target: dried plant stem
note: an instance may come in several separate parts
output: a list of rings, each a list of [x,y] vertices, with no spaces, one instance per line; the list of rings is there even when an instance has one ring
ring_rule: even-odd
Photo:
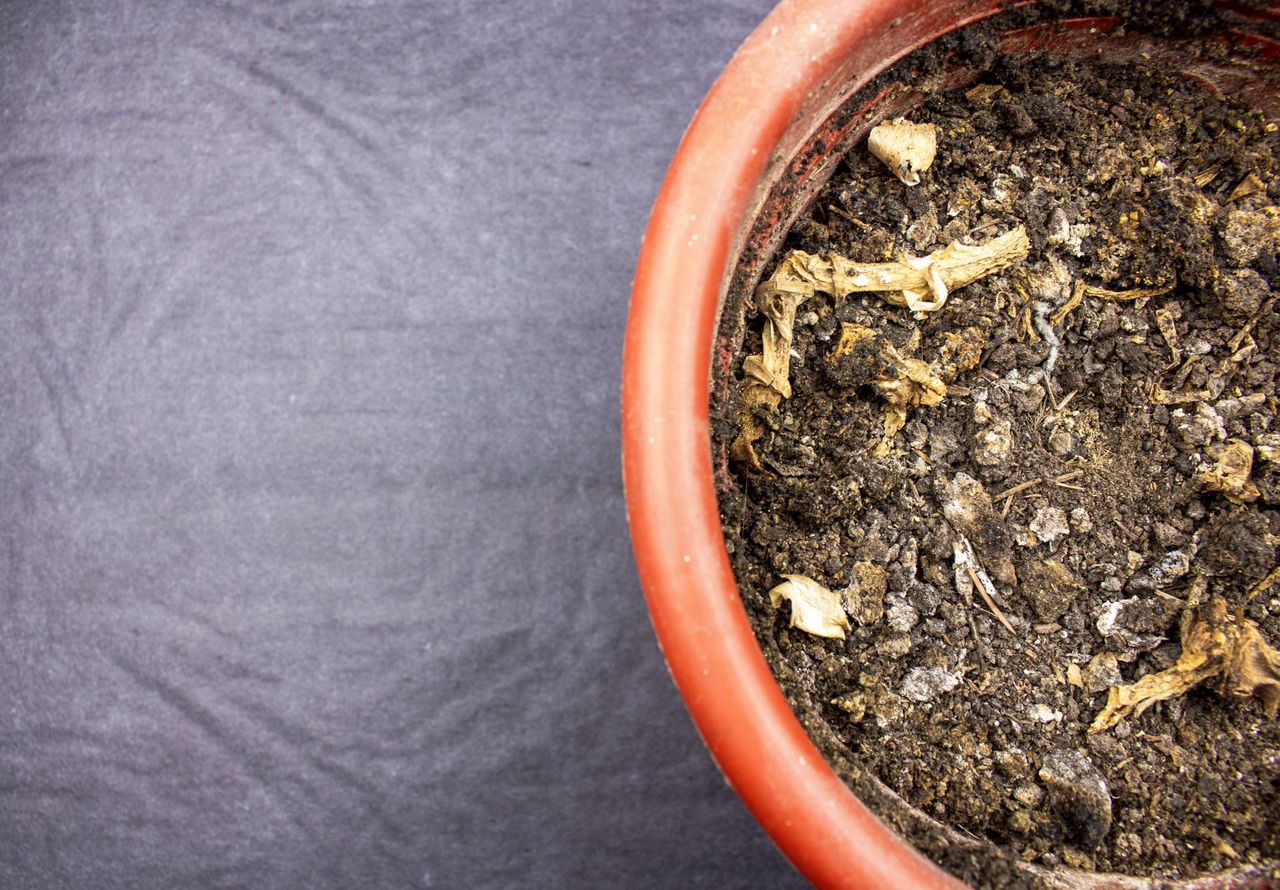
[[[1017,227],[980,245],[965,245],[955,242],[924,257],[905,255],[898,262],[858,263],[835,254],[823,256],[794,251],[785,258],[771,277],[757,288],[756,300],[762,309],[778,294],[794,296],[797,304],[821,291],[841,299],[854,293],[881,293],[890,304],[909,308],[914,312],[933,312],[944,304],[950,291],[1001,270],[1025,258],[1029,249],[1029,243],[1024,226]]]
[[[743,363],[744,377],[738,435],[730,449],[732,459],[762,470],[753,445],[765,432],[757,413],[761,407],[776,408],[780,400],[792,396],[789,380],[791,344],[798,305],[821,291],[840,299],[855,293],[880,293],[890,304],[907,307],[919,315],[941,308],[952,290],[1001,270],[1025,258],[1030,247],[1024,226],[1020,226],[981,245],[965,245],[955,242],[922,258],[905,255],[896,263],[857,263],[836,254],[821,256],[794,250],[783,259],[769,279],[757,286],[754,297],[756,308],[765,316],[761,353],[747,356]],[[946,392],[943,385],[938,398]],[[886,437],[893,433],[886,427]]]
[[[1015,633],[1015,630],[988,592],[973,565],[968,565],[966,568],[975,588],[994,615],[1010,633]]]

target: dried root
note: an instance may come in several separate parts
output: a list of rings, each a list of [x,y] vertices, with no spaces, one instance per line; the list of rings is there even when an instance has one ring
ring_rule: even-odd
[[[781,262],[771,277],[757,288],[754,297],[756,307],[765,317],[761,353],[744,359],[738,435],[730,448],[731,459],[761,469],[753,444],[765,433],[759,416],[762,409],[775,409],[782,399],[791,397],[789,374],[793,329],[798,306],[820,291],[840,299],[855,293],[881,293],[889,303],[922,314],[940,309],[951,291],[1024,260],[1030,247],[1024,227],[1020,226],[981,245],[965,245],[955,242],[923,258],[906,255],[897,263],[856,263],[838,255],[820,256],[794,250]],[[937,404],[945,393],[945,385],[935,379],[938,374],[916,359],[895,357],[901,372],[876,387],[891,405],[901,409],[901,421],[890,433],[889,426],[898,420],[886,418],[886,439],[905,423],[906,410],[919,404]]]
[[[1153,704],[1184,694],[1207,679],[1218,678],[1218,692],[1238,698],[1259,697],[1269,717],[1275,718],[1280,705],[1280,652],[1268,645],[1254,622],[1238,614],[1231,614],[1224,599],[1215,597],[1184,626],[1182,637],[1183,650],[1173,668],[1143,677],[1132,685],[1113,686],[1109,691],[1107,704],[1089,727],[1090,734],[1106,730],[1129,716],[1138,716]]]
[[[1219,457],[1216,468],[1199,474],[1197,478],[1209,491],[1220,492],[1232,503],[1242,505],[1256,501],[1260,495],[1259,488],[1250,480],[1255,450],[1249,444],[1238,439],[1229,439]]]
[[[818,292],[828,293],[839,299],[855,293],[881,293],[889,304],[905,307],[916,313],[928,313],[941,308],[951,291],[1010,266],[1028,256],[1029,244],[1024,226],[1017,227],[980,245],[966,245],[954,242],[924,257],[915,257],[905,253],[898,262],[876,263],[856,263],[838,255],[811,255],[801,251],[790,252],[771,277],[757,288],[757,305],[772,301],[775,294],[796,297],[796,305]]]

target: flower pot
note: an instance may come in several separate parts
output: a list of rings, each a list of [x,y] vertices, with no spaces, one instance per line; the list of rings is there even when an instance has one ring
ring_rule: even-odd
[[[864,136],[873,122],[909,107],[911,94],[894,88],[891,65],[940,36],[998,14],[1011,17],[999,51],[1020,52],[1042,47],[1118,60],[1140,54],[1165,59],[1218,90],[1273,112],[1278,101],[1274,65],[1280,45],[1254,35],[1247,14],[1229,10],[1223,45],[1252,55],[1248,65],[1188,58],[1172,43],[1125,31],[1119,18],[1080,18],[1056,22],[1032,3],[991,0],[786,0],[749,37],[706,98],[684,137],[653,210],[636,273],[625,346],[623,380],[623,460],[628,510],[640,579],[668,666],[704,740],[729,782],[791,862],[810,880],[822,887],[963,887],[886,828],[849,790],[815,748],[772,677],[749,625],[724,547],[716,496],[716,474],[726,472],[726,456],[712,453],[708,401],[724,396],[731,355],[730,344],[714,342],[721,308],[732,286],[751,286],[797,214],[835,166],[829,160]],[[1061,886],[1147,886],[1125,877],[1062,872],[1048,879]],[[1237,873],[1195,882],[1194,886],[1249,886],[1250,876]],[[955,68],[939,74],[948,84],[961,85],[978,72]],[[1276,21],[1280,8],[1273,5],[1251,15]]]

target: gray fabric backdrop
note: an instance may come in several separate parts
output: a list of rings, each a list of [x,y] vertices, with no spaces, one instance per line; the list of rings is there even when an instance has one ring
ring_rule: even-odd
[[[0,2],[0,888],[763,887],[800,884],[717,774],[661,664],[634,574],[620,488],[617,393],[628,290],[644,221],[680,134],[716,74],[771,4],[769,0],[505,3],[380,0]]]

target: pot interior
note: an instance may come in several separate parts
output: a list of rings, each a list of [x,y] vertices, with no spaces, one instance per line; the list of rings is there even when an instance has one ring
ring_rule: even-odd
[[[816,98],[804,138],[793,137],[795,148],[778,158],[766,191],[761,192],[746,229],[740,237],[740,260],[723,291],[719,312],[740,312],[745,296],[752,293],[792,225],[837,168],[838,157],[861,142],[878,122],[910,112],[927,93],[962,90],[980,78],[988,68],[948,64],[923,78],[910,68],[910,56],[865,86],[851,88],[837,80],[828,81],[825,95]],[[1216,36],[1196,40],[1159,37],[1126,28],[1122,19],[1093,17],[1010,27],[999,35],[997,55],[1014,56],[1045,54],[1068,56],[1109,64],[1154,63],[1200,86],[1213,95],[1233,99],[1259,110],[1269,118],[1280,120],[1280,44],[1254,32],[1247,17]],[[711,401],[713,416],[727,416],[734,356],[742,342],[742,323],[734,335],[717,337],[712,358]],[[1148,881],[1064,870],[1051,872],[1028,866],[1028,872],[1052,886],[1150,886]],[[1267,879],[1241,871],[1195,881],[1194,886],[1268,886]],[[717,479],[729,475],[728,449],[721,447],[712,455]]]

